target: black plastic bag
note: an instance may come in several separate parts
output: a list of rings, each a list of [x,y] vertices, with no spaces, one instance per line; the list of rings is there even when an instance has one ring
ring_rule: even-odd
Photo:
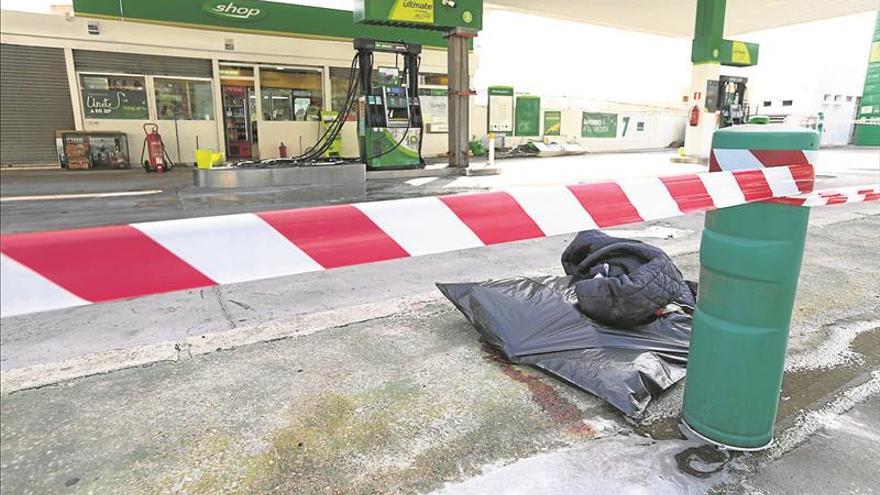
[[[685,308],[694,306],[695,294],[663,251],[639,242],[617,239],[601,233],[581,233],[566,251],[562,261],[567,272],[574,276],[552,277],[520,277],[477,283],[437,284],[438,288],[469,320],[487,343],[498,350],[510,362],[531,365],[604,399],[629,417],[640,418],[652,396],[673,385],[685,375],[692,320],[689,313],[679,310],[657,314],[670,303]],[[583,311],[583,299],[578,283],[598,280],[605,283],[591,285],[590,294],[599,294],[605,289],[611,297],[607,302],[615,311],[603,311],[604,318],[625,310],[629,302],[637,316],[618,318],[623,324],[609,324],[607,319],[599,321]],[[593,278],[597,264],[608,264],[600,280]],[[616,276],[619,281],[607,283]],[[641,275],[629,276],[641,270]],[[641,268],[653,263],[647,270]]]

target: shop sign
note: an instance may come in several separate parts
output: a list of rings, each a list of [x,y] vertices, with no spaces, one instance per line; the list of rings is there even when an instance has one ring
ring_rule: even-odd
[[[561,111],[544,111],[544,121],[543,119],[544,130],[543,134],[546,136],[561,136]]]
[[[203,11],[215,16],[228,19],[247,22],[257,20],[265,16],[264,9],[252,3],[242,0],[228,1],[212,0],[204,3],[202,7]]]
[[[611,113],[600,113],[582,112],[582,129],[581,136],[588,138],[613,138],[617,137],[617,124],[618,118],[617,114]]]
[[[272,33],[286,36],[301,37],[316,37],[346,41],[358,38],[371,39],[378,37],[382,39],[446,48],[447,42],[440,31],[414,29],[401,27],[364,25],[353,22],[352,10],[329,9],[297,4],[307,2],[285,3],[278,1],[250,0],[198,0],[194,1],[172,0],[130,0],[122,2],[118,0],[74,0],[74,10],[77,16],[120,19],[126,22],[142,22],[189,27],[200,27],[220,31],[232,30],[262,34]],[[477,10],[472,11],[472,23],[466,24],[460,21],[462,7],[440,9],[440,0],[401,0],[401,7],[425,20],[421,24],[436,22],[441,14],[451,17],[469,27],[479,28],[481,24],[481,13]],[[380,0],[383,8],[376,20],[387,21],[396,0]],[[417,24],[411,21],[399,21],[408,24]],[[364,2],[354,2],[358,6]]]
[[[434,23],[434,0],[396,0],[394,5],[389,15],[389,20],[422,23]]]
[[[148,119],[148,114],[145,90],[114,90],[82,89],[82,96],[85,118],[106,119]]]

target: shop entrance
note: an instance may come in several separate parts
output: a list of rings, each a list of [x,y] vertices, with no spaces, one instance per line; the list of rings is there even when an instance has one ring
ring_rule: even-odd
[[[254,84],[254,72],[252,67],[228,66],[221,66],[221,89],[226,147],[226,155],[228,159],[251,159],[258,158],[258,145],[256,99]]]

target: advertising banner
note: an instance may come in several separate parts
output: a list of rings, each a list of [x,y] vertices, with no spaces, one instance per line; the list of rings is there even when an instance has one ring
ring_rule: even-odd
[[[530,96],[524,95],[516,97],[515,122],[515,135],[520,136],[540,136],[540,98],[536,96]]]
[[[543,121],[544,136],[561,136],[561,123],[562,111],[545,111]]]
[[[615,113],[604,113],[582,112],[582,123],[581,136],[587,138],[613,138],[617,137],[617,127],[618,115]]]

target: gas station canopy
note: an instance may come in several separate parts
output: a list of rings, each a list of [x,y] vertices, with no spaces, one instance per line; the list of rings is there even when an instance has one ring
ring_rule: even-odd
[[[545,0],[538,2],[527,0],[492,0],[486,2],[486,8],[518,11],[526,13],[661,35],[688,38],[693,38],[697,0],[665,0],[661,3],[654,0],[596,0],[573,2],[569,0]],[[729,36],[789,25],[855,14],[878,9],[877,0],[728,0],[724,33]]]

